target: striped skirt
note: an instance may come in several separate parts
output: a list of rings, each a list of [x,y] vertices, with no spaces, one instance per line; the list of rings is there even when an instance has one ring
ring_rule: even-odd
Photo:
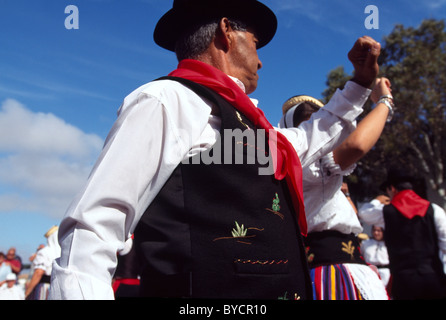
[[[347,268],[341,264],[336,264],[334,265],[330,265],[322,266],[311,269],[311,276],[313,288],[313,300],[364,300]]]

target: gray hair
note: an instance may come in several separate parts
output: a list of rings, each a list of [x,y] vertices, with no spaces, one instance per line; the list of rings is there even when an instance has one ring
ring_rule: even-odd
[[[216,34],[217,28],[218,28],[219,20],[218,20],[203,24],[194,27],[185,32],[178,40],[175,47],[175,51],[178,61],[185,59],[195,59],[209,48],[210,45]],[[239,21],[231,20],[229,22],[231,27],[236,31],[247,31],[247,27],[245,23]]]

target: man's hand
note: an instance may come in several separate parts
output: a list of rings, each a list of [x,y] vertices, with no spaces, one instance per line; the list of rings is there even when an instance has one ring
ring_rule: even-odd
[[[379,66],[377,61],[380,54],[381,46],[379,43],[370,37],[364,36],[357,40],[353,47],[348,54],[348,58],[352,63],[355,69],[354,76],[352,80],[362,86],[368,88],[370,88],[378,74],[379,70]]]
[[[382,195],[378,195],[375,199],[380,201],[382,204],[386,205],[390,204],[390,198],[388,196]]]

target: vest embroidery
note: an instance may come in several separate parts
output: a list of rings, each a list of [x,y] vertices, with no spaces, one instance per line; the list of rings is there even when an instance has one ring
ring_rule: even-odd
[[[310,248],[308,245],[305,249],[305,252],[307,256],[307,259],[308,263],[312,263],[314,260],[315,254],[313,253],[308,253],[310,252]]]
[[[248,230],[252,230],[263,231],[265,230],[262,228],[257,228],[253,227],[245,228],[243,223],[241,227],[236,220],[235,223],[236,227],[232,229],[231,233],[232,237],[222,237],[216,238],[212,241],[224,240],[231,239],[236,239],[237,242],[249,245],[253,243],[248,239],[256,237],[256,235],[247,235]],[[242,239],[246,241],[244,241],[240,240]]]
[[[236,110],[236,115],[239,122],[249,130],[252,129],[245,123],[244,123],[242,118],[239,112],[237,111]]]
[[[238,259],[234,261],[234,263],[251,264],[267,265],[271,265],[276,264],[276,265],[283,264],[287,264],[288,262],[288,260],[258,260],[242,259]]]
[[[273,198],[273,203],[271,208],[265,208],[266,210],[271,212],[278,216],[283,220],[284,220],[284,215],[278,211],[280,211],[280,204],[279,206],[280,200],[277,193],[275,195],[275,198]]]
[[[282,296],[280,296],[279,295],[278,300],[291,300],[288,297],[288,292],[284,292],[286,293]],[[302,298],[297,294],[299,293],[294,293],[294,300],[299,300]]]
[[[345,253],[350,254],[352,260],[354,260],[354,254],[355,246],[352,245],[352,241],[349,241],[348,244],[344,242],[342,242],[342,247],[343,245],[342,251],[347,252]]]

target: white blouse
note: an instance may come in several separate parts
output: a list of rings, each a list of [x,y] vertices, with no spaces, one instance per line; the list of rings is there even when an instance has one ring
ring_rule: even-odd
[[[355,163],[343,171],[334,160],[332,151],[330,153],[314,162],[310,165],[303,168],[303,186],[304,200],[306,211],[308,227],[308,232],[319,232],[325,230],[335,230],[345,234],[355,233],[356,234],[361,233],[363,229],[353,208],[341,189],[343,177],[352,173],[356,167]]]

